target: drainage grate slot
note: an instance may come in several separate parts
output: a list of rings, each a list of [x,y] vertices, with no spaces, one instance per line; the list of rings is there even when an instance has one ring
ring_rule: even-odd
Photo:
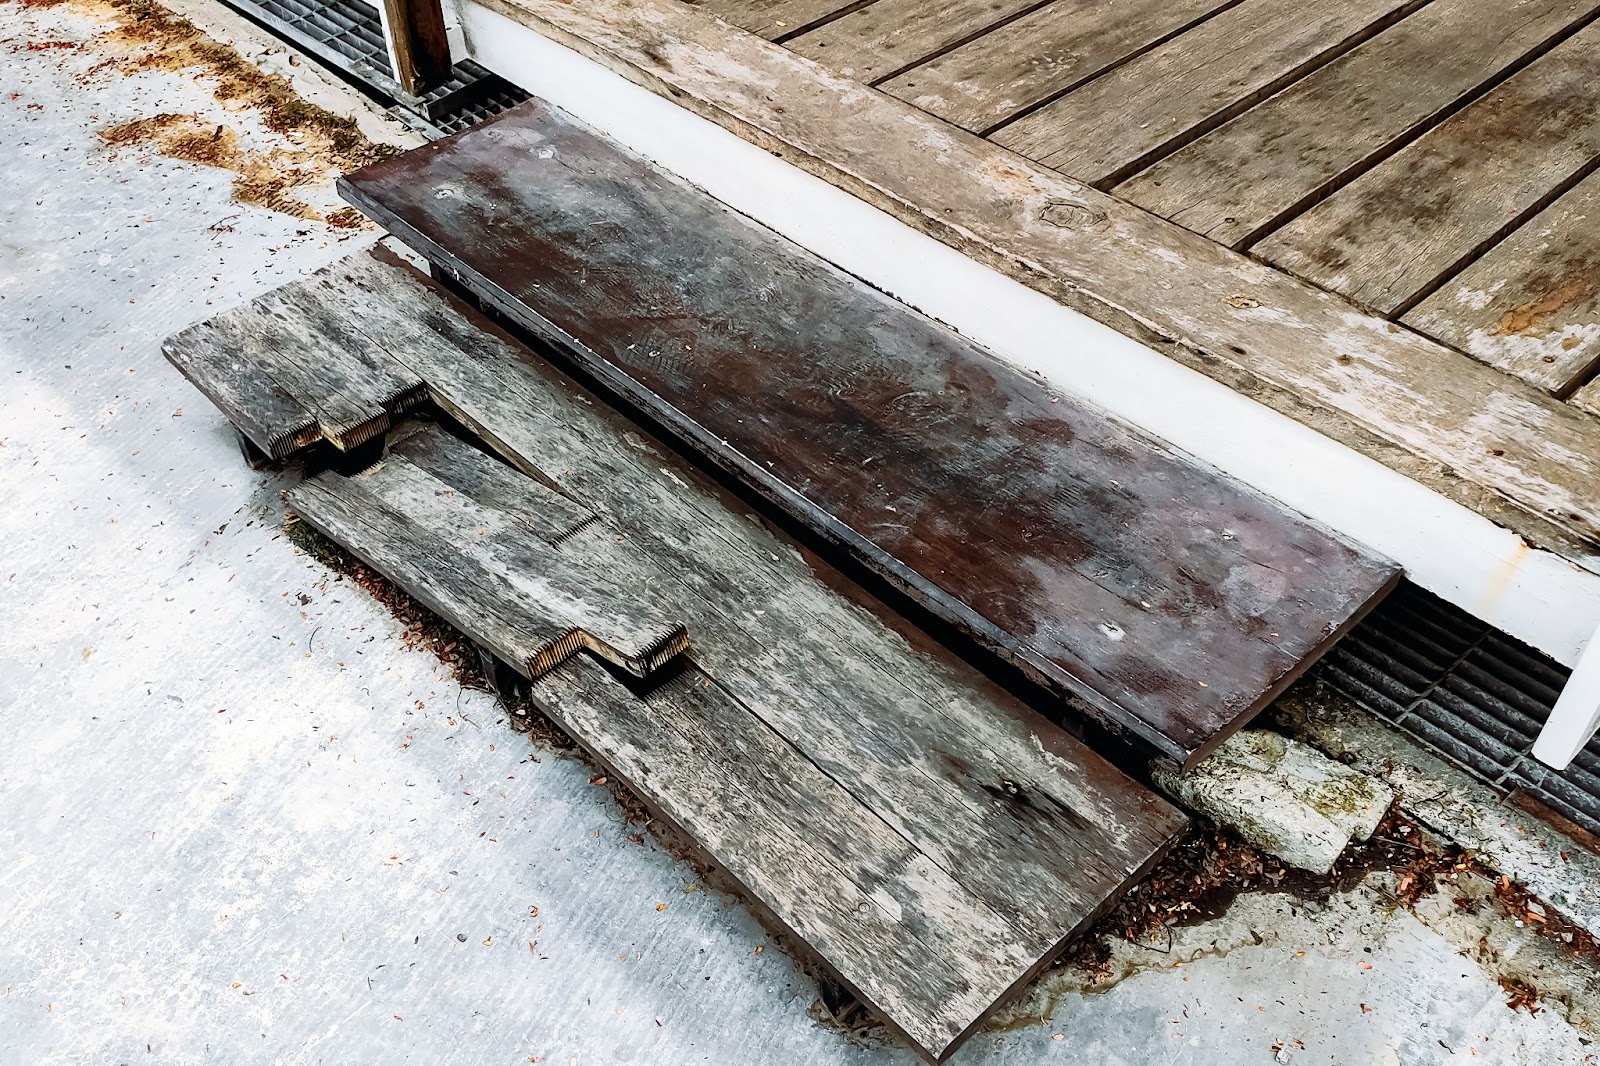
[[[1565,667],[1408,582],[1382,603],[1315,668],[1314,675],[1370,711],[1405,731],[1504,794],[1520,792],[1600,837],[1600,740],[1593,741],[1566,772],[1558,773],[1538,763],[1528,753],[1570,672]]]
[[[377,8],[361,0],[222,0],[225,4],[290,44],[395,105],[397,115],[427,135],[437,137],[469,127],[527,99],[528,95],[471,60],[457,64],[450,81],[418,98],[406,98],[392,75]]]

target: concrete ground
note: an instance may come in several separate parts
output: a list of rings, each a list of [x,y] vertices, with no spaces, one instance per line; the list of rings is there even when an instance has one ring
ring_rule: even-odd
[[[305,136],[268,130],[252,107],[218,100],[217,78],[137,60],[143,45],[118,31],[138,10],[112,3],[0,1],[0,499],[0,1063],[912,1063],[912,1055],[876,1032],[848,1034],[817,1020],[816,985],[736,900],[699,886],[695,870],[633,827],[589,766],[513,731],[488,695],[460,688],[434,656],[409,648],[392,613],[291,546],[283,532],[278,480],[242,466],[225,422],[158,354],[161,337],[354,250],[377,235],[318,222],[334,208]],[[1387,906],[1380,878],[1318,903],[1283,894],[1245,894],[1221,916],[1177,932],[1169,951],[1118,945],[1110,979],[1094,986],[1070,967],[1055,971],[955,1058],[956,1063],[1573,1063],[1589,1061],[1586,1001],[1514,1012],[1496,980],[1509,956],[1568,966],[1490,908],[1473,920],[1438,901],[1415,911]],[[405,138],[363,104],[206,0],[189,0],[191,17],[382,137]],[[109,146],[101,132],[165,114],[164,127],[235,130],[234,171],[170,158],[194,151],[157,138]],[[240,203],[240,159],[286,159],[308,186],[286,211]]]

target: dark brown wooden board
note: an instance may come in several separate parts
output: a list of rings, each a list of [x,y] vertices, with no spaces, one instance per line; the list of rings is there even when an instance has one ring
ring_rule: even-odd
[[[986,352],[614,146],[539,101],[479,127],[358,172],[343,181],[343,194],[521,325],[562,346],[603,382],[934,610],[1107,721],[1190,763],[1258,711],[1394,584],[1398,570],[1257,493],[993,359]]]
[[[314,368],[339,337],[365,337],[381,348],[395,375],[424,383],[430,400],[505,459],[504,465],[438,428],[402,426],[378,465],[348,477],[326,472],[290,491],[292,508],[528,676],[561,592],[587,584],[596,600],[574,611],[639,614],[648,633],[657,618],[684,619],[693,642],[677,661],[642,683],[623,683],[588,654],[573,655],[533,680],[533,698],[601,763],[736,879],[766,914],[806,943],[825,965],[928,1059],[942,1059],[1158,858],[1186,822],[1179,812],[771,529],[689,463],[405,265],[361,253],[288,287],[300,303],[324,306],[338,327],[280,356]],[[231,395],[274,402],[276,385],[263,364],[206,359],[200,374],[225,374]],[[218,329],[191,331],[186,353],[232,343],[231,311]]]

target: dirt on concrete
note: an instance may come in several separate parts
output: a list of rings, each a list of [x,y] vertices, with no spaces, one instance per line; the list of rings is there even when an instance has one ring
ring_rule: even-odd
[[[79,83],[158,71],[187,75],[209,90],[221,108],[223,120],[195,113],[161,113],[108,126],[98,131],[109,151],[141,147],[171,158],[225,169],[234,173],[233,200],[346,229],[364,226],[363,216],[349,207],[323,212],[297,194],[300,188],[320,183],[395,153],[395,148],[371,142],[351,120],[302,99],[286,78],[257,68],[231,46],[214,40],[191,22],[151,0],[0,0],[30,10],[57,9],[82,17],[98,28],[84,38],[8,40],[2,43],[14,50],[85,53],[97,60],[75,72]],[[255,132],[251,127],[264,128],[268,137]]]

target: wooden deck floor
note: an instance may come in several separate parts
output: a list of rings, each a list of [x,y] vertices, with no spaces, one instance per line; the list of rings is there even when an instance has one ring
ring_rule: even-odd
[[[1583,389],[1600,365],[1600,111],[1600,0],[1046,0],[701,0],[695,6],[962,128],[1330,291],[1566,400]],[[1577,402],[1597,404],[1592,387]]]

